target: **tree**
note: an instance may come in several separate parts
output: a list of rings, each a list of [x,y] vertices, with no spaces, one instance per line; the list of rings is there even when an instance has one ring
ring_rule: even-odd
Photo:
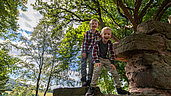
[[[16,37],[16,35],[14,31],[16,31],[18,27],[17,22],[18,13],[18,9],[16,8],[21,7],[23,11],[26,8],[24,4],[28,1],[25,0],[25,1],[4,0],[1,0],[0,3],[0,34],[0,38],[4,40],[9,39],[12,39]],[[5,91],[7,86],[6,87],[6,82],[7,82],[9,77],[8,73],[12,73],[16,68],[16,65],[18,61],[19,63],[19,59],[16,58],[11,56],[8,54],[9,50],[8,48],[9,46],[9,42],[5,43],[0,43],[0,69],[0,95],[2,91],[1,90]],[[8,41],[10,40],[6,40]]]
[[[75,58],[80,57],[80,51],[84,34],[84,32],[88,31],[89,21],[93,18],[95,18],[99,20],[99,22],[100,26],[98,30],[101,30],[104,26],[108,26],[112,28],[113,32],[112,31],[114,41],[120,41],[117,39],[121,39],[133,33],[137,30],[137,26],[143,22],[153,19],[154,20],[161,20],[162,22],[166,22],[167,20],[168,14],[171,14],[170,7],[169,9],[170,4],[170,0],[135,0],[135,2],[131,0],[130,1],[120,0],[112,0],[114,1],[108,0],[75,0],[53,0],[53,2],[51,3],[43,2],[41,1],[34,4],[34,8],[35,8],[41,12],[44,16],[48,18],[49,22],[50,23],[55,25],[57,21],[61,25],[57,26],[58,27],[53,30],[64,29],[68,29],[66,30],[68,31],[64,32],[65,38],[63,38],[62,43],[60,47],[59,46],[60,50],[59,52],[61,56],[61,60],[68,66],[73,65],[74,61],[76,63],[74,64],[79,64],[79,60]],[[117,61],[116,64],[118,65],[117,68],[120,75],[127,82],[127,78],[124,74],[124,68],[126,64],[127,63]],[[74,28],[74,24],[79,24],[78,28]],[[107,77],[106,81],[107,80],[111,77]],[[110,89],[110,85],[109,84],[108,89]],[[76,38],[71,38],[74,36]],[[105,87],[105,85],[102,86]]]
[[[61,36],[60,33],[57,35],[53,34],[55,35],[52,37],[51,36],[51,28],[55,27],[50,25],[44,21],[46,20],[44,19],[43,18],[35,28],[30,38],[27,38],[22,36],[20,39],[23,45],[17,46],[16,46],[21,52],[21,57],[25,58],[23,65],[21,66],[23,73],[19,78],[21,81],[21,77],[25,82],[29,81],[36,82],[36,86],[35,90],[36,92],[36,96],[38,95],[38,92],[40,89],[45,90],[44,96],[45,96],[51,84],[51,81],[54,77],[54,73],[58,71],[58,75],[60,71],[63,71],[60,68],[60,63],[59,63],[57,50],[58,50],[57,46],[60,45],[60,40]]]
[[[7,38],[16,35],[14,31],[16,31],[18,29],[17,18],[19,14],[18,7],[22,7],[20,8],[24,11],[26,10],[26,6],[25,5],[27,2],[27,0],[16,0],[18,1],[10,0],[1,0],[0,3],[0,7],[1,7],[0,11],[0,15],[1,19],[0,20],[0,37],[5,38]]]
[[[152,16],[153,18],[153,20],[160,21],[162,17],[165,12],[171,5],[171,0],[150,0],[146,3],[147,2],[143,2],[143,0],[135,0],[135,2],[130,2],[124,1],[124,2],[123,4],[123,0],[117,0],[117,4],[119,12],[121,15],[122,16],[127,18],[132,24],[134,31],[137,31],[137,28],[138,24],[142,23],[143,18],[146,14],[149,9],[149,8],[155,8],[155,10],[155,12],[150,12],[155,14]],[[122,9],[123,13],[121,13],[120,8]],[[153,11],[153,9],[149,10],[152,11]],[[133,6],[133,7],[131,6],[132,4]],[[157,8],[154,7],[159,7]]]
[[[7,73],[11,73],[18,68],[17,67],[16,65],[21,61],[17,58],[15,58],[8,55],[9,50],[5,49],[2,48],[0,51],[0,63],[1,61],[0,66],[0,94],[7,90],[8,90],[7,87],[7,85],[6,84],[9,78],[9,74]]]

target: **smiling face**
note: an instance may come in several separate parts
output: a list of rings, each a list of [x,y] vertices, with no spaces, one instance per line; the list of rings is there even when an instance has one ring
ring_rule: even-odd
[[[94,31],[98,28],[98,22],[99,21],[94,20],[90,21],[90,28],[93,32]]]
[[[110,40],[111,36],[111,29],[105,29],[103,30],[102,28],[102,34],[101,35],[103,43],[105,44],[109,41],[107,40]]]

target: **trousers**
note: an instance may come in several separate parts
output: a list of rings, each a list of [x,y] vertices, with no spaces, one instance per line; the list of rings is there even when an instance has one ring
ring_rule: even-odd
[[[86,80],[87,75],[88,75],[88,80],[90,80],[91,81],[92,78],[92,74],[93,74],[93,67],[94,67],[93,63],[92,63],[92,53],[91,53],[92,51],[90,51],[85,54],[87,55],[85,59],[81,59],[81,76],[83,77],[81,79],[82,82],[85,82]],[[87,72],[87,65],[88,65],[88,72]],[[88,63],[88,64],[87,63]],[[88,74],[87,74],[88,73]]]
[[[118,88],[122,87],[121,86],[120,79],[119,81],[119,76],[116,70],[114,68],[112,71],[111,63],[109,59],[107,59],[99,58],[99,60],[102,65],[98,67],[95,67],[95,70],[94,70],[91,82],[90,86],[92,87],[96,87],[98,79],[99,75],[100,77],[102,67],[104,66],[107,70],[108,71],[112,74],[114,83],[115,83],[115,87]]]

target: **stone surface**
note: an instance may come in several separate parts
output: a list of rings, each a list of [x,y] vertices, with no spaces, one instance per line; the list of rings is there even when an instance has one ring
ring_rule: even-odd
[[[141,33],[149,35],[159,33],[163,33],[161,34],[165,33],[163,34],[171,33],[171,24],[167,23],[163,23],[158,21],[154,21],[150,20],[151,21],[148,21],[138,25],[136,34],[143,34]]]
[[[78,87],[76,88],[58,88],[53,90],[53,96],[85,96],[85,92],[86,93],[88,88],[84,87]],[[109,94],[111,95],[106,94],[102,94],[99,89],[98,86],[95,91],[95,95],[93,96],[148,96],[143,94],[139,94],[137,93],[138,94],[124,95],[117,95]],[[162,95],[158,94],[160,95],[152,94],[147,95],[150,96],[164,96],[166,95]],[[137,90],[141,90],[141,91],[143,90],[139,89]],[[147,90],[146,93],[148,92]],[[152,90],[151,88],[150,90]]]
[[[78,87],[74,88],[58,88],[53,90],[53,96],[85,96],[86,93],[88,89],[87,87]],[[94,94],[96,95],[94,96],[103,96],[103,94],[101,93],[99,88],[97,87],[95,90]]]
[[[116,58],[118,60],[117,58],[122,58],[126,60],[128,60],[129,57],[133,54],[138,54],[144,51],[155,52],[157,52],[164,49],[165,44],[163,38],[159,36],[153,36],[142,34],[134,34],[130,36],[128,36],[124,39],[119,42],[120,43],[115,44],[114,49],[116,50],[114,50]]]
[[[150,96],[148,95],[161,96],[171,96],[171,24],[163,23],[156,21],[147,21],[147,22],[140,24],[137,29],[138,31],[136,32],[130,36],[128,36],[122,40],[117,43],[114,48],[116,60],[120,60],[128,62],[127,63],[125,70],[126,70],[126,75],[128,76],[130,93],[131,92],[133,93],[131,94],[140,95],[145,95]]]

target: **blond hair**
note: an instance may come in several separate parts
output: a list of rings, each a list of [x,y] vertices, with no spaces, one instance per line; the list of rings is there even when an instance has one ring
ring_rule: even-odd
[[[170,25],[171,23],[171,14],[168,18],[168,21]]]
[[[104,27],[101,32],[102,35],[104,31],[105,30],[110,30],[112,33],[112,29],[109,27]]]

